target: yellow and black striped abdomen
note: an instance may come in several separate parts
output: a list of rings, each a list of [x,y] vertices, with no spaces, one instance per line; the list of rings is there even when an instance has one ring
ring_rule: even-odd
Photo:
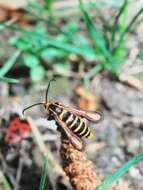
[[[89,138],[89,140],[92,136],[92,134],[89,128],[83,119],[80,117],[67,111],[63,109],[63,110],[59,116],[61,120],[65,122],[67,124],[67,128],[68,126],[74,134],[75,133],[77,136],[82,137]]]
[[[49,111],[51,111],[51,113],[55,113],[62,121],[66,123],[67,127],[71,129],[72,132],[76,134],[76,135],[80,137],[84,137],[90,139],[92,136],[92,131],[91,133],[90,129],[85,122],[84,119],[66,110],[61,106],[57,103],[51,103],[49,106]]]

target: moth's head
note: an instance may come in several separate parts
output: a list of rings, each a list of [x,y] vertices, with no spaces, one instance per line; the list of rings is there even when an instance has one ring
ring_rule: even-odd
[[[50,109],[49,108],[50,102],[43,102],[43,105],[46,110]]]

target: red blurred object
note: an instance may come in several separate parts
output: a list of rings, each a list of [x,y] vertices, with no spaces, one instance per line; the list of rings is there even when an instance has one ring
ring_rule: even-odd
[[[30,128],[29,124],[26,120],[22,120],[19,116],[19,115],[16,114],[15,116],[10,119],[8,126],[7,132],[4,140],[5,140],[6,143],[14,145],[20,142],[27,134],[30,130]]]

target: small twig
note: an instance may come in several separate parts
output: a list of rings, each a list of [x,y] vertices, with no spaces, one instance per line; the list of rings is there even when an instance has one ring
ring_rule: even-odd
[[[8,176],[12,185],[15,186],[16,184],[16,180],[12,174],[9,170],[10,170],[4,158],[2,153],[0,151],[0,160],[2,164],[2,169],[4,173]]]
[[[17,171],[16,178],[16,182],[14,187],[13,190],[18,190],[19,189],[19,185],[22,173],[23,165],[23,158],[21,158],[20,157]]]
[[[128,85],[129,86],[130,86],[140,91],[143,91],[143,85],[142,81],[135,77],[131,75],[127,75],[123,74],[125,75],[120,75],[119,77],[120,81]]]
[[[127,71],[125,71],[125,74],[132,75],[136,75],[140,73],[143,73],[143,65],[137,65],[130,68],[127,68]]]
[[[29,122],[32,132],[36,142],[39,147],[40,151],[42,152],[43,156],[47,156],[48,158],[49,167],[51,167],[52,171],[57,175],[61,176],[65,176],[65,175],[62,169],[58,163],[57,165],[57,163],[51,152],[45,145],[42,137],[39,131],[37,126],[35,124],[33,120],[29,117],[27,117],[27,121]]]

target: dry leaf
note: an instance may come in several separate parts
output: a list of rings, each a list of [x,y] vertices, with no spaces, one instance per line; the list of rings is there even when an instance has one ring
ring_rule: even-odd
[[[74,89],[74,90],[76,94],[78,97],[78,107],[81,109],[93,110],[93,111],[97,109],[97,101],[96,96],[91,93],[83,88],[84,87],[78,86]]]

